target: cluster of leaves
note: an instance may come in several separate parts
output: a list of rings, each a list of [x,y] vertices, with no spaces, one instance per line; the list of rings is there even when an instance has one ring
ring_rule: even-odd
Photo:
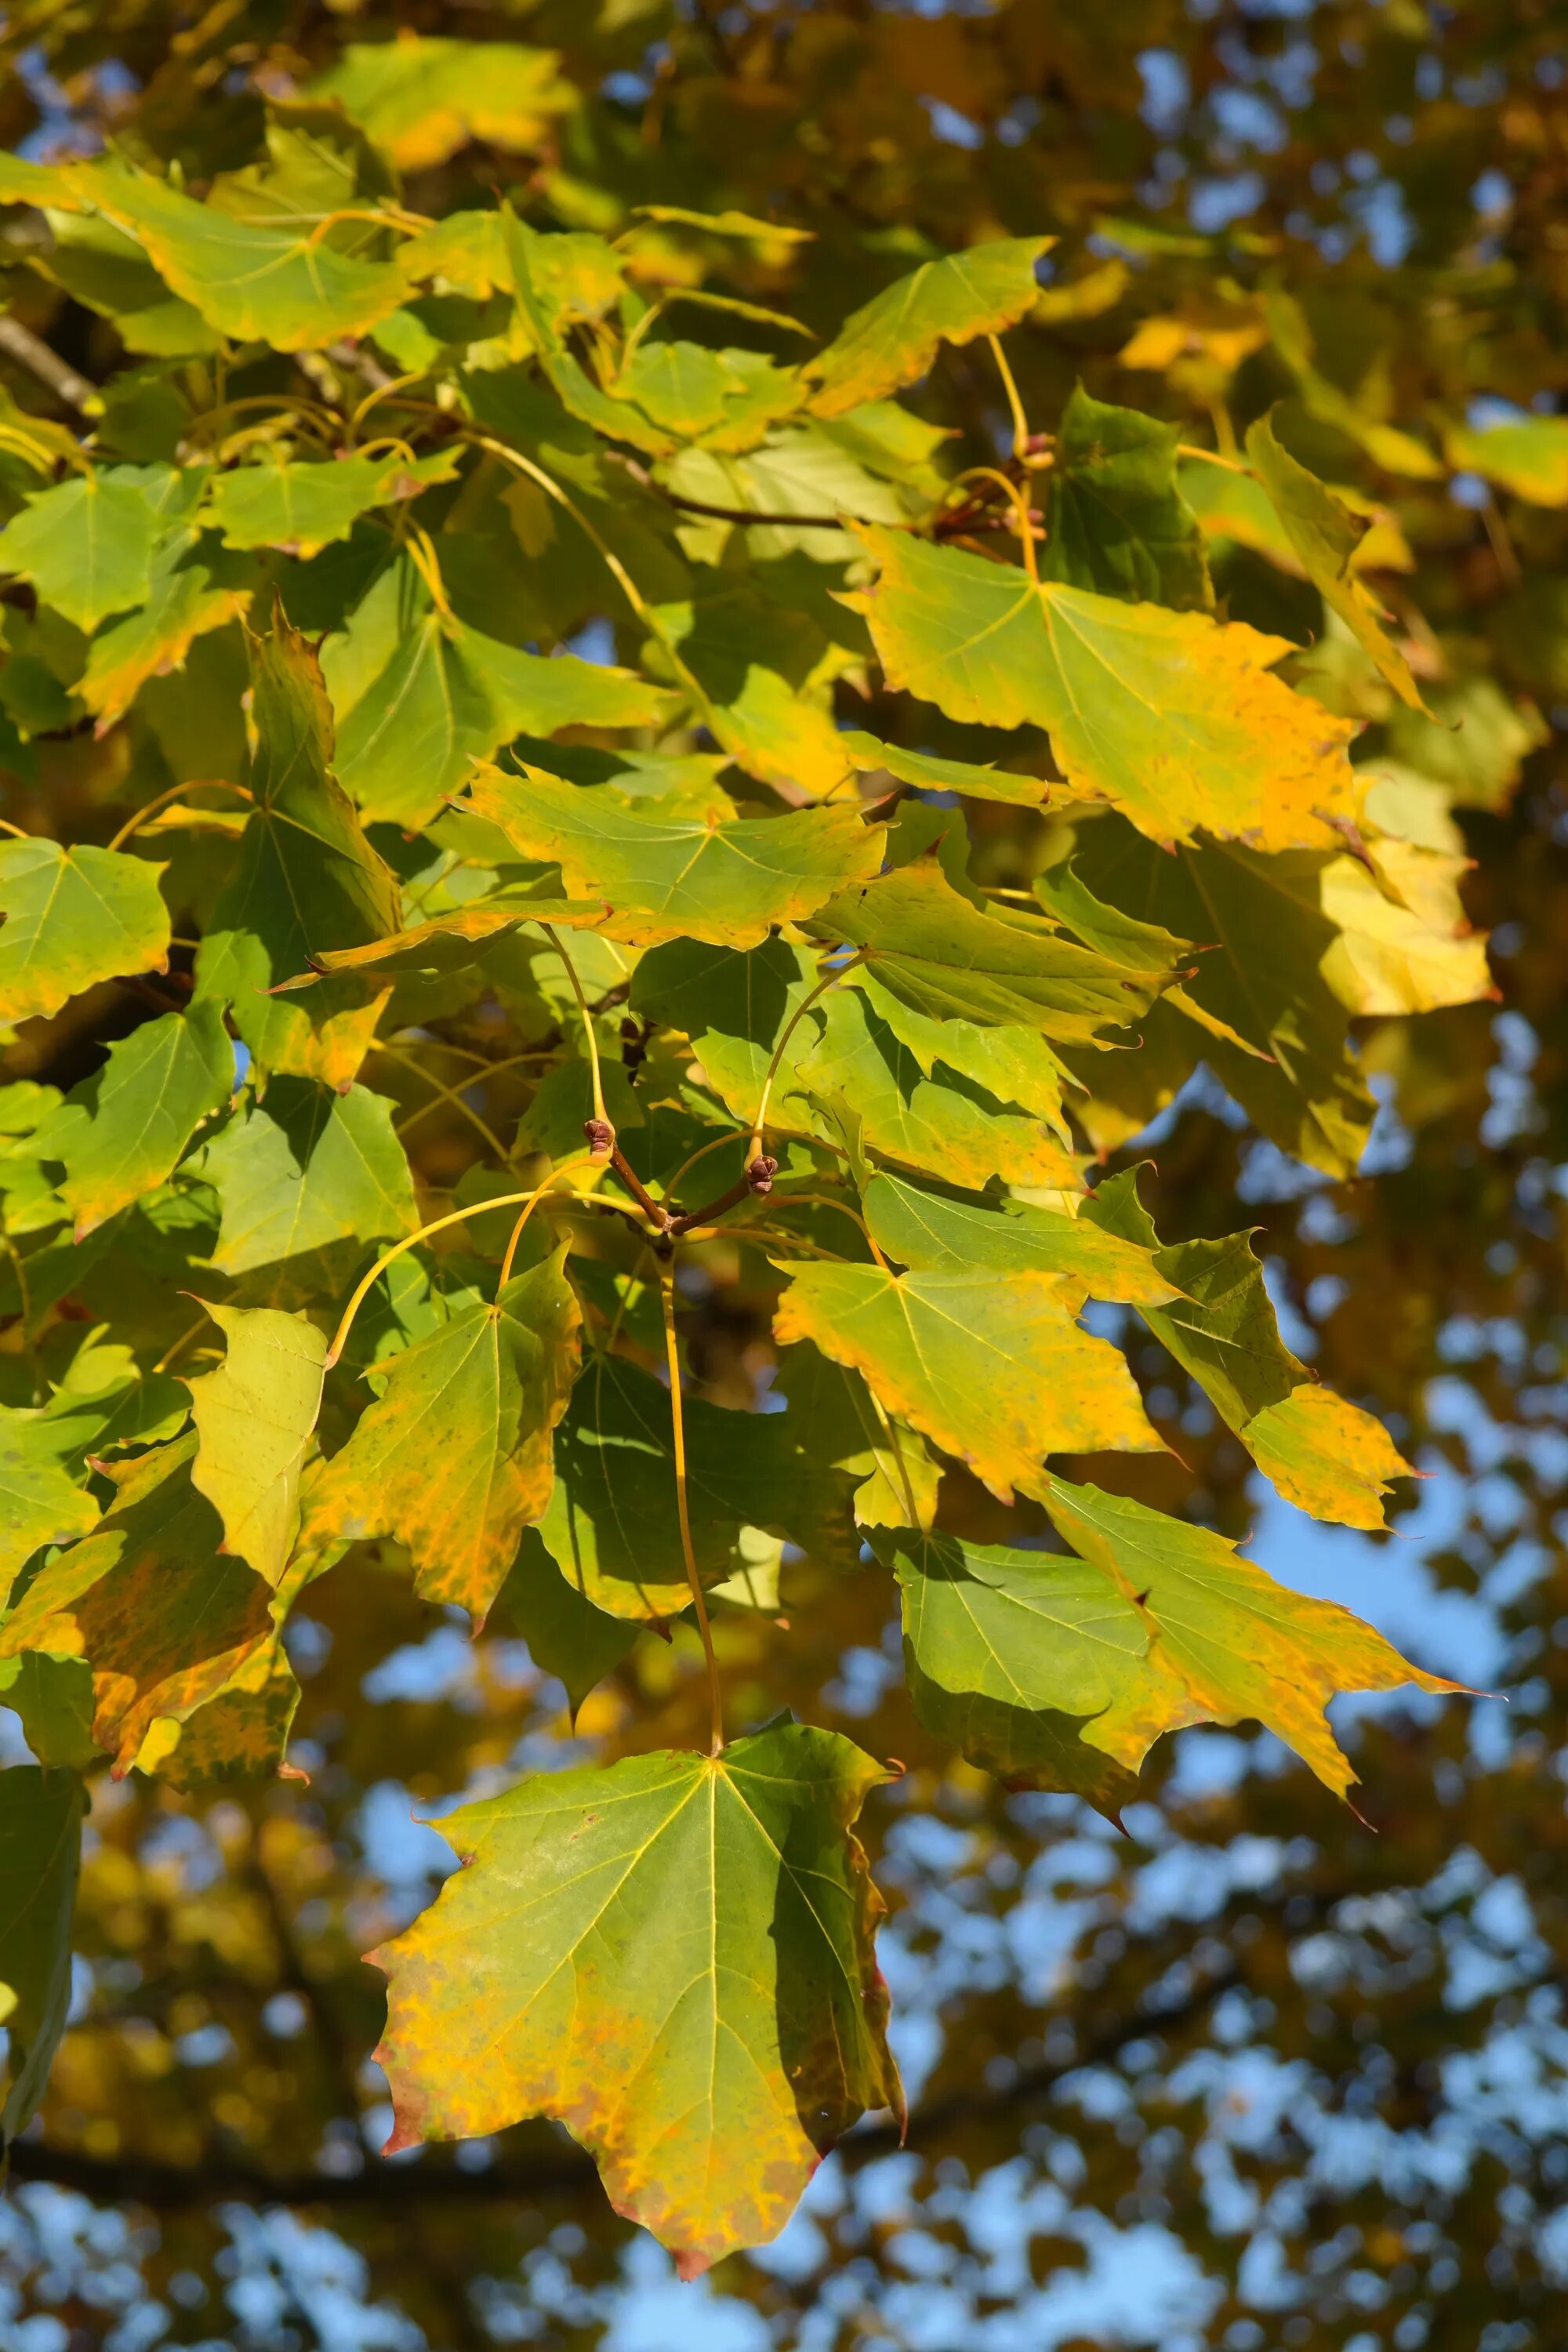
[[[13,2134],[31,2115],[64,2017],[80,1776],[105,1763],[187,1790],[285,1771],[298,1687],[284,1636],[306,1591],[366,1553],[399,1563],[416,1597],[519,1632],[578,1706],[647,1633],[701,1643],[711,1740],[529,1779],[451,1819],[469,1868],[383,1953],[397,2147],[552,2115],[594,2152],[614,2204],[657,2231],[689,2271],[778,2231],[825,2148],[868,2109],[900,2108],[858,1814],[886,1769],[841,1735],[782,1718],[724,1744],[726,1626],[771,1633],[729,1715],[758,1721],[792,1693],[780,1574],[897,1585],[911,1703],[923,1731],[1014,1789],[1072,1791],[1115,1818],[1159,1737],[1193,1722],[1263,1722],[1342,1793],[1352,1777],[1323,1716],[1334,1691],[1440,1684],[1344,1612],[1287,1591],[1212,1531],[1128,1364],[1135,1313],[1280,1496],[1321,1518],[1374,1530],[1405,1463],[1378,1417],[1327,1388],[1283,1342],[1248,1234],[1163,1244],[1132,1169],[1089,1181],[1207,1064],[1264,1138],[1327,1177],[1354,1171],[1375,1111],[1351,1027],[1481,1001],[1490,981],[1460,906],[1454,803],[1505,795],[1531,724],[1450,671],[1409,595],[1396,492],[1461,471],[1550,512],[1564,499],[1563,423],[1398,431],[1319,372],[1303,313],[1280,291],[1143,321],[1122,362],[1166,370],[1161,415],[1071,388],[1041,416],[1034,357],[1100,297],[1041,285],[1045,235],[888,256],[880,291],[836,316],[799,228],[713,204],[572,205],[569,185],[415,211],[400,175],[441,167],[473,139],[524,155],[578,100],[557,52],[413,35],[256,88],[228,152],[0,165],[30,278],[111,324],[122,359],[62,423],[19,384],[0,418],[5,749],[20,818],[0,853],[0,1000],[21,1073],[0,1095],[7,1330],[1,1676],[38,1763],[5,1777]],[[765,1303],[771,1395],[694,1396],[678,1308],[731,1269]],[[1240,552],[1323,618],[1321,645],[1231,618],[1212,573]],[[1281,377],[1237,440],[1216,373],[1266,347]],[[26,1075],[92,1024],[114,991],[113,1042],[66,1087]],[[987,386],[963,442],[929,391],[960,363]],[[984,878],[992,824],[1016,826],[1011,881]],[[1433,719],[1462,709],[1491,782]],[[1335,473],[1347,446],[1373,468],[1381,500]],[[1374,713],[1393,757],[1351,760]]]

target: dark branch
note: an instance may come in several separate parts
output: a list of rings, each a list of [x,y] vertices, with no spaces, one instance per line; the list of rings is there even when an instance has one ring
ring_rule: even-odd
[[[78,2191],[102,2204],[136,2203],[160,2212],[186,2211],[226,2201],[291,2207],[424,2207],[433,2202],[474,2203],[584,2195],[596,2181],[595,2163],[562,2135],[556,2149],[470,2171],[448,2163],[372,2158],[352,2175],[269,2174],[256,2165],[212,2160],[195,2167],[174,2167],[130,2157],[110,2160],[27,2139],[16,2140],[9,2150],[12,2180],[45,2182]],[[1132,2042],[1180,2029],[1202,2014],[1238,1979],[1240,1970],[1229,1959],[1180,2000],[1142,2004],[1102,2031],[1069,2060],[1023,2071],[1000,2092],[957,2088],[930,2101],[911,2116],[904,2144],[919,2149],[941,2139],[960,2125],[1024,2111],[1048,2099],[1067,2077],[1110,2061]],[[900,2144],[897,2124],[889,2119],[856,2129],[838,2145],[841,2158],[851,2166],[894,2152]]]

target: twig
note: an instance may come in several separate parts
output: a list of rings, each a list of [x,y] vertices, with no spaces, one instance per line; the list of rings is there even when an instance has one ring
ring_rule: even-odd
[[[66,407],[84,418],[101,412],[102,404],[95,385],[53,351],[49,345],[14,317],[0,317],[0,350],[31,373]]]

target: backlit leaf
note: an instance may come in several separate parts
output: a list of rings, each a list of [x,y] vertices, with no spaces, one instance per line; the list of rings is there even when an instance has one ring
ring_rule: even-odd
[[[64,1166],[58,1192],[73,1215],[78,1240],[167,1179],[204,1120],[226,1105],[234,1087],[233,1048],[215,1006],[198,1002],[188,1013],[169,1013],[142,1026],[110,1047],[103,1066],[73,1090],[40,1129],[36,1145],[41,1156]]]
[[[876,585],[853,599],[867,617],[889,684],[935,703],[952,719],[999,726],[1039,725],[1048,730],[1057,760],[1075,793],[1108,798],[1155,842],[1187,841],[1200,826],[1220,835],[1245,835],[1269,848],[1335,844],[1332,818],[1352,814],[1352,773],[1343,751],[1352,729],[1270,675],[1290,645],[1238,625],[1122,601],[1047,581],[1037,587],[1023,570],[875,528],[859,533],[879,571]]]
[[[1334,612],[1342,619],[1383,677],[1405,702],[1419,709],[1422,698],[1405,658],[1389,637],[1376,601],[1352,570],[1352,558],[1366,527],[1306,467],[1283,447],[1273,432],[1272,413],[1255,421],[1247,433],[1247,452],[1268,492],[1305,572]]]
[[[340,338],[362,335],[405,299],[405,281],[395,262],[364,260],[341,251],[320,233],[320,223],[280,216],[244,218],[192,199],[166,183],[118,166],[98,166],[89,184],[92,204],[137,238],[167,286],[223,333],[238,341],[260,340],[283,352],[319,350]]]
[[[763,940],[771,926],[808,916],[837,890],[875,871],[884,836],[851,808],[813,809],[774,818],[721,821],[667,818],[601,791],[573,787],[531,768],[521,778],[489,770],[476,779],[468,804],[504,833],[522,858],[558,863],[568,897],[602,896],[615,909],[609,934],[641,945],[679,937],[741,948]]]
[[[880,1906],[852,1830],[867,1793],[887,1775],[845,1738],[784,1720],[731,1745],[720,1758],[663,1752],[533,1779],[444,1820],[444,1832],[468,1861],[416,1926],[372,1957],[389,1975],[387,2030],[379,2054],[391,2084],[396,2121],[391,2146],[489,2133],[532,2113],[554,2116],[594,2154],[612,2205],[655,2231],[690,2277],[730,2251],[776,2236],[828,2147],[867,2109],[903,2103],[885,2037],[888,2000],[872,1950]]]
[[[849,316],[833,341],[808,364],[819,386],[812,404],[818,415],[830,417],[895,391],[926,373],[942,341],[963,344],[1015,324],[1031,309],[1038,290],[1035,265],[1055,242],[1050,236],[996,240],[922,265]]]
[[[310,1080],[274,1079],[263,1102],[252,1102],[205,1147],[201,1171],[217,1192],[223,1220],[214,1262],[225,1273],[239,1276],[276,1267],[275,1284],[287,1288],[296,1264],[312,1296],[354,1268],[375,1240],[398,1236],[416,1226],[416,1213],[406,1157],[393,1128],[391,1101],[357,1086],[342,1096]]]
[[[1475,430],[1455,425],[1446,427],[1444,437],[1448,462],[1457,469],[1476,473],[1530,503],[1550,508],[1568,507],[1568,417],[1534,415]]]
[[[1460,1688],[1408,1663],[1379,1634],[1346,1611],[1278,1585],[1221,1537],[1127,1499],[1050,1476],[1040,1495],[1062,1537],[1148,1615],[1165,1663],[1182,1679],[1205,1718],[1225,1725],[1256,1717],[1296,1751],[1326,1785],[1343,1796],[1356,1777],[1330,1730],[1324,1709],[1339,1690],[1388,1690],[1412,1683],[1430,1692]]]
[[[0,1610],[5,1606],[16,1574],[34,1552],[46,1545],[67,1543],[91,1528],[100,1514],[98,1503],[62,1465],[58,1433],[49,1428],[41,1411],[0,1409]]]
[[[166,468],[120,467],[73,475],[57,486],[27,496],[25,506],[0,534],[0,570],[31,581],[41,599],[89,632],[107,615],[142,604],[150,593],[152,559],[162,526],[161,514],[144,493],[144,482],[167,478]]]
[[[106,979],[167,970],[171,921],[158,886],[162,867],[128,854],[81,844],[66,849],[54,840],[37,837],[0,841],[0,1019],[9,1023],[48,1016],[79,992]]]
[[[384,937],[398,929],[398,895],[395,878],[363,837],[350,801],[331,773],[331,718],[315,654],[279,609],[267,636],[247,636],[258,746],[250,779],[256,804],[241,840],[237,868],[220,899],[196,960],[197,997],[229,1004],[236,1027],[265,1068],[346,1088],[370,1045],[386,990],[353,976],[335,978],[301,998],[268,996],[267,990],[305,971],[314,950],[350,947]]]
[[[1147,1725],[1163,1699],[1173,1728],[1194,1711],[1184,1687],[1154,1662],[1148,1618],[1095,1567],[1058,1553],[973,1545],[949,1536],[899,1535],[890,1545],[901,1593],[906,1672],[918,1717],[927,1730],[1010,1785],[1071,1790],[1114,1816],[1134,1793],[1136,1757],[1122,1751],[1147,1745]]]
[[[845,730],[840,739],[847,760],[858,773],[884,771],[900,781],[924,790],[958,793],[971,797],[1031,807],[1042,806],[1049,797],[1049,786],[1037,778],[888,745],[864,731]]]
[[[1157,1249],[1107,1229],[1087,1213],[1077,1216],[1013,1202],[980,1198],[963,1200],[933,1192],[881,1171],[862,1192],[862,1207],[871,1232],[886,1254],[904,1268],[925,1272],[1032,1272],[1072,1277],[1094,1298],[1158,1306],[1180,1297],[1180,1285],[1156,1263]]]
[[[852,943],[884,988],[931,1019],[1034,1027],[1050,1037],[1084,1041],[1107,1025],[1129,1024],[1147,1010],[1167,975],[1156,970],[1136,974],[1062,937],[1053,925],[1007,907],[981,911],[953,889],[933,856],[913,860],[833,898],[816,914],[813,928]]]
[[[276,456],[216,477],[208,495],[208,517],[221,529],[226,545],[239,550],[277,546],[306,558],[331,542],[347,537],[357,517],[380,503],[410,499],[427,484],[451,478],[459,452],[447,448],[412,461],[384,457],[349,457],[333,462],[301,464]]]
[[[509,1630],[525,1641],[534,1664],[544,1673],[555,1675],[566,1688],[569,1710],[574,1722],[586,1695],[630,1653],[641,1631],[637,1622],[609,1614],[588,1601],[561,1570],[533,1528],[525,1529],[519,1553],[494,1603],[489,1621],[491,1627]]]
[[[493,1303],[462,1307],[432,1334],[388,1361],[384,1391],[367,1407],[349,1441],[311,1484],[307,1507],[307,1540],[392,1535],[406,1546],[416,1565],[416,1590],[426,1599],[461,1605],[482,1621],[511,1567],[523,1527],[538,1520],[549,1502],[553,1482],[552,1433],[565,1408],[578,1363],[580,1311],[563,1271],[568,1244],[510,1281]]]
[[[1082,1330],[1076,1320],[1084,1287],[1063,1276],[1042,1274],[905,1273],[848,1264],[794,1264],[773,1324],[780,1343],[807,1338],[835,1360],[859,1370],[880,1402],[971,1467],[1003,1502],[1040,1486],[1044,1456],[1055,1452],[1161,1450],[1162,1442],[1147,1420],[1123,1359],[1110,1344]]]
[[[1238,1433],[1260,1468],[1285,1499],[1315,1517],[1379,1531],[1385,1524],[1384,1502],[1390,1480],[1414,1475],[1376,1416],[1323,1387],[1305,1381],[1251,1418]]]
[[[234,1670],[271,1633],[268,1587],[250,1568],[220,1553],[224,1528],[216,1509],[191,1484],[190,1467],[197,1441],[193,1433],[137,1459],[121,1475],[119,1499],[95,1530],[37,1572],[0,1631],[0,1658],[37,1651],[55,1657],[85,1658],[92,1669],[95,1703],[93,1735],[121,1771],[129,1769],[154,1717],[184,1718],[224,1687]]]
[[[658,723],[677,706],[675,696],[620,667],[588,662],[568,653],[546,658],[486,636],[454,617],[431,611],[402,637],[384,673],[356,701],[342,727],[336,772],[370,821],[394,822],[410,828],[429,821],[499,745],[521,733],[546,739],[559,728],[584,724],[616,728]]]
[[[207,1311],[227,1339],[225,1360],[217,1369],[188,1381],[198,1441],[191,1483],[217,1508],[223,1523],[225,1550],[247,1561],[274,1588],[280,1582],[300,1526],[300,1475],[320,1404],[327,1338],[307,1317],[263,1309],[245,1310],[207,1303]]]

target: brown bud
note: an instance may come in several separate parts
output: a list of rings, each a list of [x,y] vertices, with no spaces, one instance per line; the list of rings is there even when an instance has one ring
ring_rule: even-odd
[[[615,1145],[616,1130],[608,1120],[591,1117],[584,1122],[584,1133],[589,1146],[591,1157],[596,1160],[607,1160]]]
[[[771,1192],[778,1167],[777,1159],[765,1155],[760,1155],[750,1162],[745,1171],[750,1189],[754,1195],[765,1195]]]

